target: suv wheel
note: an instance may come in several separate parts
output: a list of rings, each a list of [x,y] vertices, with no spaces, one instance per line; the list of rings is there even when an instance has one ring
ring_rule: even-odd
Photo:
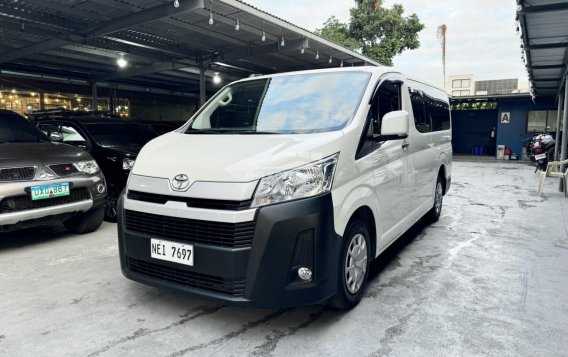
[[[362,220],[354,220],[348,226],[343,240],[341,252],[339,259],[338,286],[336,295],[329,301],[329,305],[338,309],[345,310],[353,309],[361,300],[366,286],[370,261],[370,246],[368,230]]]
[[[78,234],[83,234],[92,232],[98,229],[101,225],[103,221],[105,211],[103,206],[95,209],[82,213],[77,214],[72,218],[64,222],[64,226],[71,232]]]

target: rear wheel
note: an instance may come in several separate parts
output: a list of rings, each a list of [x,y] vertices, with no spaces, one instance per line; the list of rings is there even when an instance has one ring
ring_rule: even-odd
[[[432,222],[437,222],[439,219],[441,213],[443,202],[444,191],[443,186],[443,179],[441,175],[439,175],[436,184],[434,200],[434,204],[430,211],[427,214],[427,219]]]
[[[71,232],[78,234],[82,234],[89,233],[94,231],[100,227],[103,221],[105,211],[103,206],[95,209],[82,213],[77,214],[72,218],[64,222],[64,226]]]
[[[356,306],[362,298],[367,283],[368,271],[370,259],[370,243],[368,230],[362,220],[354,220],[348,226],[344,237],[339,261],[338,282],[337,294],[328,302],[330,306],[343,310],[349,310]]]

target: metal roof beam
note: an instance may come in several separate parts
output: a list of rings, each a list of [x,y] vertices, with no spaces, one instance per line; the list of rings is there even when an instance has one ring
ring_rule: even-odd
[[[557,42],[559,43],[539,44],[529,44],[528,49],[529,50],[548,49],[567,48],[568,48],[568,42]]]
[[[527,6],[527,2],[525,1],[524,0],[522,5],[523,7],[521,11],[523,13],[534,13],[553,12],[557,11],[568,10],[568,4],[567,2],[563,2],[541,5],[531,5]]]
[[[285,46],[281,46],[279,42],[261,46],[244,48],[224,54],[223,53],[221,57],[223,62],[233,62],[237,60],[242,59],[253,57],[268,55],[278,53],[294,51],[299,51],[303,48],[309,48],[309,41],[306,39],[298,39],[296,40],[292,40],[285,42]]]
[[[60,47],[73,42],[85,42],[86,39],[90,39],[102,36],[130,27],[157,20],[178,14],[191,11],[204,6],[203,0],[185,0],[181,3],[179,8],[175,8],[170,2],[160,5],[115,19],[106,22],[102,24],[86,28],[76,32],[82,36],[70,34],[64,34],[58,37],[39,42],[1,55],[0,63],[10,62],[18,58],[24,57],[51,49]]]
[[[184,68],[189,67],[192,65],[178,62],[157,62],[146,66],[135,68],[131,68],[123,71],[119,71],[98,77],[94,81],[108,81],[115,80],[123,78],[146,75]]]
[[[532,65],[534,66],[529,66],[530,69],[534,70],[538,70],[555,69],[560,69],[566,67],[563,65]]]

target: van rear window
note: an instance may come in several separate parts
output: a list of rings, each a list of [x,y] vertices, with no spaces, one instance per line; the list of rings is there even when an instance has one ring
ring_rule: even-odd
[[[355,71],[343,71],[334,73],[318,73],[293,75],[246,81],[233,84],[223,89],[193,120],[187,132],[211,134],[218,133],[250,134],[261,133],[281,134],[288,133],[311,133],[338,130],[347,125],[356,113],[371,76],[369,72]]]

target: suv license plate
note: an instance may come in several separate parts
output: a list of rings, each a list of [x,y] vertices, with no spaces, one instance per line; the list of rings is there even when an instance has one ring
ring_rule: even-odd
[[[535,155],[535,160],[539,160],[544,159],[546,158],[546,154],[542,153],[544,154]]]
[[[69,187],[69,183],[62,183],[58,184],[45,185],[32,187],[31,188],[31,200],[39,200],[52,198],[64,196],[68,196],[70,193]]]
[[[176,263],[192,266],[194,265],[194,246],[189,244],[184,244],[168,241],[156,239],[151,238],[151,257],[155,259],[163,260]]]

